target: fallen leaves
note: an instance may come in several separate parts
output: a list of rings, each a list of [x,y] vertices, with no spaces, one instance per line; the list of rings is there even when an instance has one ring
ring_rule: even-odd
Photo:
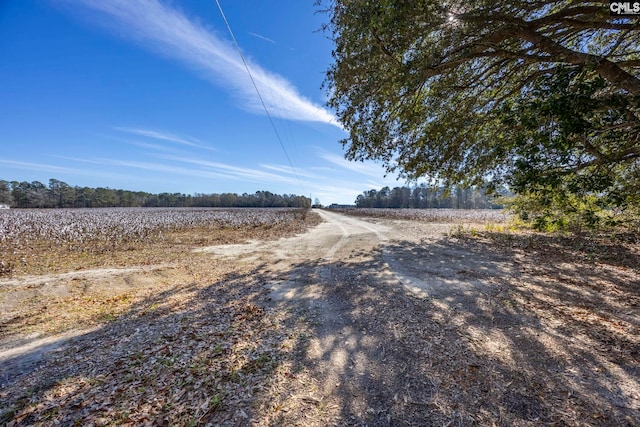
[[[33,292],[25,299],[20,299],[12,316],[3,318],[3,334],[23,332],[30,327],[42,332],[94,325],[98,328],[72,340],[53,352],[38,366],[25,365],[25,372],[0,376],[0,425],[103,425],[234,425],[251,417],[251,404],[270,381],[269,374],[278,367],[288,352],[283,346],[290,334],[266,307],[268,290],[248,271],[243,271],[230,262],[212,262],[206,254],[193,254],[185,248],[190,240],[176,247],[163,249],[155,256],[174,265],[120,278],[106,276],[101,288],[98,280],[66,280],[67,292],[60,296],[52,295],[43,298],[43,286],[39,285],[23,292]],[[301,230],[300,223],[270,231],[274,237]],[[240,237],[247,230],[231,231]],[[252,227],[252,233],[260,235],[260,230]]]
[[[260,305],[266,297],[258,283],[248,278],[238,279],[228,282],[223,278],[216,283],[200,288],[196,300],[190,292],[179,291],[171,297],[176,306],[182,297],[187,299],[187,309],[174,311],[165,316],[145,315],[132,320],[112,322],[100,331],[80,339],[47,365],[47,372],[54,372],[51,384],[43,384],[35,374],[12,386],[25,390],[34,386],[38,391],[26,402],[12,400],[12,414],[2,413],[5,422],[39,425],[80,423],[84,425],[174,425],[199,424],[213,418],[219,422],[238,416],[248,418],[252,401],[269,381],[268,375],[279,363],[283,356],[280,346],[288,336]]]

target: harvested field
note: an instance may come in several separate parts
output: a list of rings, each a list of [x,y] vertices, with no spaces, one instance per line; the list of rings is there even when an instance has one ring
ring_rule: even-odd
[[[301,226],[308,210],[288,208],[101,208],[97,209],[33,209],[0,211],[0,277],[15,275],[56,273],[94,266],[99,267],[157,263],[164,255],[164,250],[179,252],[201,245],[230,243],[250,237],[256,238],[277,236],[305,229]]]

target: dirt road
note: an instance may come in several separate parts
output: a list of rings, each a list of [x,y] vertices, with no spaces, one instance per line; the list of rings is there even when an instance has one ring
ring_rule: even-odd
[[[546,288],[554,282],[535,271],[537,260],[524,258],[524,253],[448,237],[451,225],[405,221],[364,220],[320,210],[324,222],[306,234],[281,241],[207,249],[213,254],[260,266],[277,308],[286,307],[307,318],[311,336],[298,353],[299,362],[314,385],[312,393],[316,408],[283,404],[285,410],[280,421],[322,425],[330,421],[353,425],[465,425],[476,424],[529,425],[552,424],[560,420],[567,423],[602,425],[637,425],[640,413],[640,369],[637,364],[638,312],[602,295],[602,289],[584,284],[602,282],[603,271],[579,270],[582,277],[575,277],[575,265],[553,270],[561,276],[572,273],[577,282]],[[634,335],[627,348],[607,349],[607,338],[587,331],[588,323],[576,329],[556,312],[591,305],[597,300],[601,320],[608,322],[624,321]],[[638,270],[618,279],[623,285],[638,280]],[[284,395],[309,394],[309,390],[288,390]]]
[[[298,355],[314,385],[313,390],[308,391],[308,383],[299,390],[288,390],[282,421],[309,417],[307,405],[295,408],[297,401],[290,396],[307,396],[307,401],[323,408],[304,423],[322,425],[330,421],[355,423],[366,420],[391,424],[407,417],[391,409],[409,404],[422,405],[433,396],[432,383],[415,382],[418,390],[412,397],[408,387],[418,372],[411,372],[411,361],[419,349],[402,349],[393,343],[403,341],[408,313],[396,313],[398,309],[404,311],[408,302],[417,308],[432,295],[446,296],[482,284],[478,281],[461,283],[447,279],[457,267],[453,264],[442,264],[443,253],[419,260],[407,253],[411,244],[429,237],[439,240],[449,228],[442,225],[404,229],[396,224],[392,226],[365,221],[326,211],[318,211],[324,222],[306,234],[274,242],[255,242],[245,245],[220,246],[202,249],[217,257],[229,257],[240,263],[248,263],[260,270],[267,286],[271,289],[275,308],[294,310],[296,317],[303,316],[311,326],[309,340]],[[405,301],[397,308],[399,294]],[[426,276],[419,272],[440,272]]]
[[[568,258],[563,252],[550,259],[526,248],[520,240],[497,244],[479,239],[459,239],[449,234],[451,224],[354,218],[327,211],[317,211],[324,221],[306,233],[284,239],[196,249],[214,265],[225,265],[239,273],[226,275],[215,292],[233,293],[233,288],[249,282],[268,290],[266,299],[256,300],[229,314],[233,319],[259,319],[262,308],[254,304],[261,300],[268,315],[282,320],[291,338],[277,341],[278,364],[267,383],[253,386],[252,392],[195,418],[223,425],[500,425],[519,426],[556,425],[640,425],[640,322],[638,311],[640,271],[617,264],[596,264]],[[93,342],[129,343],[112,337],[135,329],[131,336],[140,336],[144,324],[148,334],[174,338],[177,333],[165,325],[174,325],[183,337],[194,337],[201,349],[189,355],[191,360],[219,357],[228,347],[205,346],[207,333],[218,343],[222,328],[207,321],[222,304],[201,291],[178,316],[176,307],[150,326],[146,317],[92,335]],[[111,391],[106,381],[134,351],[123,347],[114,362],[91,360],[105,368],[97,375],[84,374]],[[170,347],[157,340],[153,343],[164,352],[178,352],[181,344],[173,340]],[[267,352],[253,359],[253,369],[262,368]],[[159,383],[166,366],[153,373],[153,381]],[[181,373],[167,374],[167,385]],[[251,382],[252,375],[240,377],[242,383]],[[172,366],[178,366],[179,359],[171,358]],[[161,393],[174,393],[165,385]],[[193,306],[205,300],[202,310]]]

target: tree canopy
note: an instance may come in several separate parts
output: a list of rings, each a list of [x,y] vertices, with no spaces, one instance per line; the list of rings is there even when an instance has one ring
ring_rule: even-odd
[[[606,203],[621,205],[638,202],[637,187],[628,183],[640,184],[640,24],[637,17],[610,15],[609,2],[562,0],[535,1],[473,0],[466,1],[400,0],[336,0],[328,6],[331,19],[327,27],[334,39],[334,62],[326,75],[331,104],[349,135],[343,142],[350,160],[376,159],[408,179],[427,177],[444,184],[479,185],[486,181],[509,184],[516,192],[543,193],[561,188],[572,194],[606,195]]]

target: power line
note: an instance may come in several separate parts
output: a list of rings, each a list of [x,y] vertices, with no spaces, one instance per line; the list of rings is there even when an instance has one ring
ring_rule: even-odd
[[[246,61],[243,55],[240,47],[220,4],[219,0],[215,0],[218,8],[224,21],[230,35],[235,45],[239,55],[248,74],[255,90],[259,98],[263,108],[269,120],[278,140],[288,162],[301,188],[304,189],[296,170],[293,165],[278,131],[265,103]]]
[[[276,125],[280,130],[284,145],[287,149],[293,164],[298,164],[298,153],[291,127],[288,120],[282,118],[282,116],[276,113],[274,116]],[[281,91],[274,91],[269,79],[265,79],[264,83],[265,83],[269,91],[270,99],[272,99],[275,108],[277,111],[279,106],[284,104],[284,100]],[[249,27],[247,17],[245,0],[241,0],[240,4],[242,12],[242,19],[246,27]],[[248,39],[254,50],[259,49],[255,41],[255,36]],[[256,34],[248,33],[256,36]]]

